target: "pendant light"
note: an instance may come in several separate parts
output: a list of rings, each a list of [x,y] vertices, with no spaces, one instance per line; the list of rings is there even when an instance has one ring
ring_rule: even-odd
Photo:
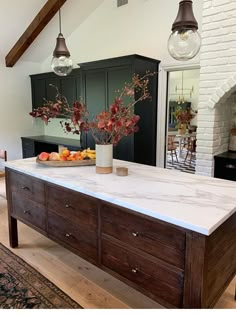
[[[71,72],[73,68],[73,63],[71,58],[70,57],[70,53],[66,45],[65,40],[61,32],[61,14],[60,5],[59,8],[59,34],[56,40],[56,46],[53,52],[53,56],[51,64],[51,67],[55,74],[59,76],[66,76],[71,73]]]
[[[179,10],[176,18],[172,26],[172,33],[169,38],[168,43],[168,50],[171,56],[175,59],[181,61],[186,61],[191,59],[196,56],[200,49],[201,44],[201,40],[200,36],[198,32],[198,24],[194,16],[193,11],[192,4],[192,0],[182,0],[179,4]]]

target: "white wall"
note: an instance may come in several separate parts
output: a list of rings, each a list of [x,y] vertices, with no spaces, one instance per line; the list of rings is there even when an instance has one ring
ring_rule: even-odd
[[[61,127],[60,123],[61,119],[57,118],[56,119],[52,119],[48,125],[44,125],[44,134],[50,136],[60,137],[73,139],[78,140],[80,139],[80,136],[78,135],[74,135],[71,133],[66,133],[62,127]]]
[[[176,61],[169,56],[167,49],[167,41],[171,31],[171,27],[177,14],[179,0],[166,1],[162,0],[129,0],[128,4],[118,8],[116,7],[117,0],[104,0],[87,18],[70,36],[66,38],[67,45],[70,51],[75,64],[79,63],[131,54],[139,54],[161,60],[165,64],[181,64],[181,62]],[[201,28],[201,18],[202,0],[194,1],[194,13],[199,23],[199,28]],[[50,70],[51,54],[43,64],[43,70],[46,71]],[[190,62],[199,63],[199,56],[197,56]],[[69,5],[72,5],[75,0],[70,0],[65,8],[69,9]],[[64,26],[68,21],[63,21]]]
[[[0,93],[1,97],[0,108],[0,148],[7,150],[9,160],[20,158],[22,157],[21,140],[20,136],[33,135],[39,134],[43,132],[43,128],[28,115],[31,109],[31,91],[29,74],[33,72],[41,72],[41,64],[34,62],[26,62],[21,59],[13,68],[5,68],[5,57],[37,13],[39,9],[43,6],[46,0],[39,0],[35,1],[25,0],[12,0],[10,1],[0,0],[0,6],[1,7],[0,16],[1,42],[0,49]]]
[[[0,93],[1,97],[0,108],[0,147],[7,150],[9,160],[20,158],[22,157],[21,138],[23,136],[35,135],[43,133],[43,126],[31,118],[28,113],[30,112],[32,107],[31,102],[31,90],[29,74],[31,70],[40,71],[40,64],[24,63],[23,62],[13,68],[6,68],[4,65],[0,65]]]

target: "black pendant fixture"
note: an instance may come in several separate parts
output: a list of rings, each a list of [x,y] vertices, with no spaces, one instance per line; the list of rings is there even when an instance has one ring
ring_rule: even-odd
[[[56,74],[60,76],[66,76],[71,73],[71,72],[73,68],[73,63],[71,58],[70,57],[70,53],[66,45],[65,40],[62,33],[61,32],[61,12],[59,7],[59,34],[56,41],[56,46],[53,52],[53,58],[51,63],[51,67],[55,74]]]
[[[179,10],[176,18],[172,26],[172,33],[169,38],[168,43],[168,50],[170,54],[174,59],[182,61],[186,61],[191,59],[196,56],[200,49],[201,44],[201,40],[200,36],[198,32],[198,24],[194,16],[193,11],[192,4],[192,0],[182,0],[179,4]]]

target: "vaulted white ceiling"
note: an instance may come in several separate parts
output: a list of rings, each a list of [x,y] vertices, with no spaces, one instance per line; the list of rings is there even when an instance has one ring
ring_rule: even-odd
[[[0,28],[1,32],[0,47],[0,55],[1,63],[5,64],[5,57],[10,50],[14,45],[46,2],[48,0],[0,0]],[[65,38],[69,37],[73,32],[104,0],[68,0],[63,6],[61,10],[62,32]],[[38,62],[41,63],[51,54],[55,47],[56,42],[56,38],[59,32],[59,16],[58,12],[38,36],[21,58],[22,61]]]

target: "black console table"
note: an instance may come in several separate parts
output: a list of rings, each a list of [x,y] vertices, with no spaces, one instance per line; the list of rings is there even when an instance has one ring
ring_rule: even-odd
[[[50,136],[41,135],[39,136],[38,136],[21,137],[22,143],[22,148],[23,158],[27,158],[36,156],[40,153],[44,151],[47,152],[58,152],[58,146],[61,145],[66,147],[70,150],[80,150],[81,148],[81,144],[79,140],[70,139]]]
[[[214,173],[214,177],[218,178],[231,180],[236,181],[236,152],[230,151],[215,155],[214,158],[215,162]]]

